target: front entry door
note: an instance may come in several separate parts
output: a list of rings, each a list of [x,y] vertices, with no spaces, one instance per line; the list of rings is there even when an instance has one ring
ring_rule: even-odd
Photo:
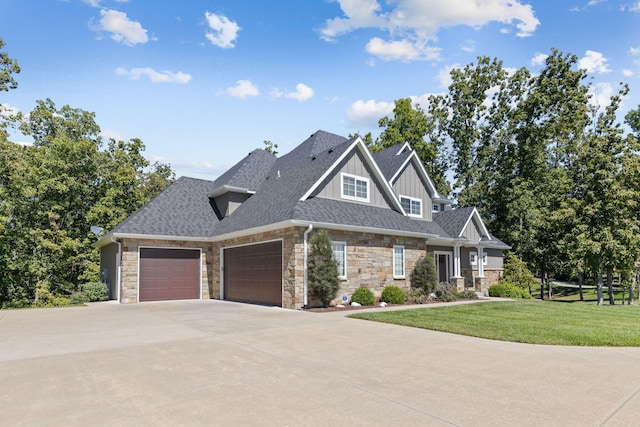
[[[448,252],[435,252],[435,261],[438,277],[438,283],[449,283],[451,276],[450,272],[451,264],[452,254]]]

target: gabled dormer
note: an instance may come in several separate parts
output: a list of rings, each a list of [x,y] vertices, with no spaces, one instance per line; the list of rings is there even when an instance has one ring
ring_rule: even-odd
[[[276,157],[272,154],[261,149],[256,149],[250,153],[243,159],[222,175],[214,182],[215,188],[209,195],[210,202],[220,220],[231,215],[252,195],[256,193],[267,177],[276,161]]]
[[[446,209],[451,203],[448,199],[441,197],[438,193],[432,181],[423,166],[416,152],[406,142],[388,148],[373,154],[375,160],[384,174],[407,215],[412,218],[432,221],[432,212]]]

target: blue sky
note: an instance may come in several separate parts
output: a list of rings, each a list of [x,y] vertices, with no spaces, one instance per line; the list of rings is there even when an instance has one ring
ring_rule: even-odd
[[[94,112],[105,137],[127,140],[134,137],[144,140],[148,159],[169,162],[178,174],[211,180],[268,139],[279,145],[279,154],[285,154],[318,129],[344,135],[357,132],[378,134],[377,119],[391,113],[394,100],[406,97],[421,98],[446,91],[448,71],[454,66],[463,66],[485,55],[503,60],[506,67],[526,67],[535,73],[553,48],[576,55],[593,80],[596,99],[615,93],[618,82],[628,82],[632,90],[622,106],[625,111],[640,105],[640,0],[334,0],[206,1],[94,0],[2,0],[0,7],[0,35],[6,43],[4,50],[20,62],[19,89],[0,93],[2,108],[30,112],[38,99],[51,98],[59,108],[66,105]],[[28,142],[18,134],[12,139]]]

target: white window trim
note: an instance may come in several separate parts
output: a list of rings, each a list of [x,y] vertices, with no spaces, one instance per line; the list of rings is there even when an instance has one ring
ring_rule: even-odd
[[[343,252],[344,256],[343,261],[344,271],[344,275],[338,275],[339,280],[346,280],[347,278],[347,246],[346,242],[342,241],[333,241],[332,244],[332,252],[334,256],[334,260],[335,258],[335,252],[333,252],[333,244],[339,244],[343,245]],[[337,258],[336,261],[338,261]]]
[[[393,275],[394,279],[403,279],[407,276],[405,276],[406,272],[406,266],[405,247],[401,245],[394,245],[393,248],[393,256],[392,260],[393,270]],[[396,249],[401,249],[402,251],[402,274],[398,276],[396,269]]]
[[[422,199],[417,198],[403,195],[400,195],[400,201],[402,205],[402,200],[403,198],[409,200],[410,204],[412,203],[410,202],[419,202],[420,209],[420,213],[419,214],[415,214],[408,212],[406,212],[409,217],[422,218],[423,218],[423,206]]]
[[[470,252],[470,265],[475,266],[477,265],[477,251],[474,251]],[[482,263],[484,267],[488,264],[488,260],[487,253],[483,251],[482,254]]]
[[[346,173],[341,173],[341,177],[340,181],[341,185],[341,198],[351,200],[369,203],[370,201],[370,194],[371,190],[370,185],[370,181],[368,178],[350,174]],[[344,188],[344,178],[346,177],[352,178],[356,181],[354,182],[356,190],[355,192],[356,196],[345,195]],[[367,188],[367,193],[366,198],[358,197],[357,194],[357,181],[361,181],[366,182]]]

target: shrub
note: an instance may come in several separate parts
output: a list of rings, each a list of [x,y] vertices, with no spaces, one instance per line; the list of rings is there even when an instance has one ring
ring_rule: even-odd
[[[501,280],[495,285],[489,287],[489,296],[493,297],[512,298],[517,298],[530,299],[531,297],[530,293],[525,289],[519,287],[507,281]]]
[[[428,253],[419,258],[417,261],[411,276],[411,286],[415,288],[420,288],[424,290],[426,295],[428,295],[436,290],[438,278],[434,258],[432,253]]]
[[[474,291],[470,289],[466,289],[463,291],[458,293],[457,295],[459,299],[478,299],[478,294]]]
[[[310,250],[308,265],[308,285],[311,292],[322,301],[324,307],[328,307],[329,303],[336,297],[340,286],[338,275],[338,267],[337,262],[333,256],[332,243],[326,230],[320,230],[313,235],[309,240]]]
[[[381,301],[391,304],[405,304],[405,296],[403,291],[399,287],[395,286],[386,286],[383,290],[381,297]]]
[[[423,304],[427,302],[429,298],[425,291],[421,288],[413,288],[413,287],[405,291],[405,302],[412,304]]]
[[[435,294],[438,301],[448,302],[457,300],[457,290],[456,285],[452,283],[440,282],[436,287]]]
[[[504,264],[504,273],[503,280],[521,288],[528,289],[530,294],[532,287],[538,283],[533,274],[527,267],[526,263],[518,258],[513,253],[509,253],[506,258]]]
[[[373,293],[368,288],[364,287],[359,287],[354,293],[351,298],[351,302],[356,302],[364,306],[371,306],[375,304],[375,297]]]
[[[91,282],[82,285],[81,289],[81,293],[85,296],[88,302],[103,301],[107,299],[108,295],[107,287],[105,283],[99,282]]]

